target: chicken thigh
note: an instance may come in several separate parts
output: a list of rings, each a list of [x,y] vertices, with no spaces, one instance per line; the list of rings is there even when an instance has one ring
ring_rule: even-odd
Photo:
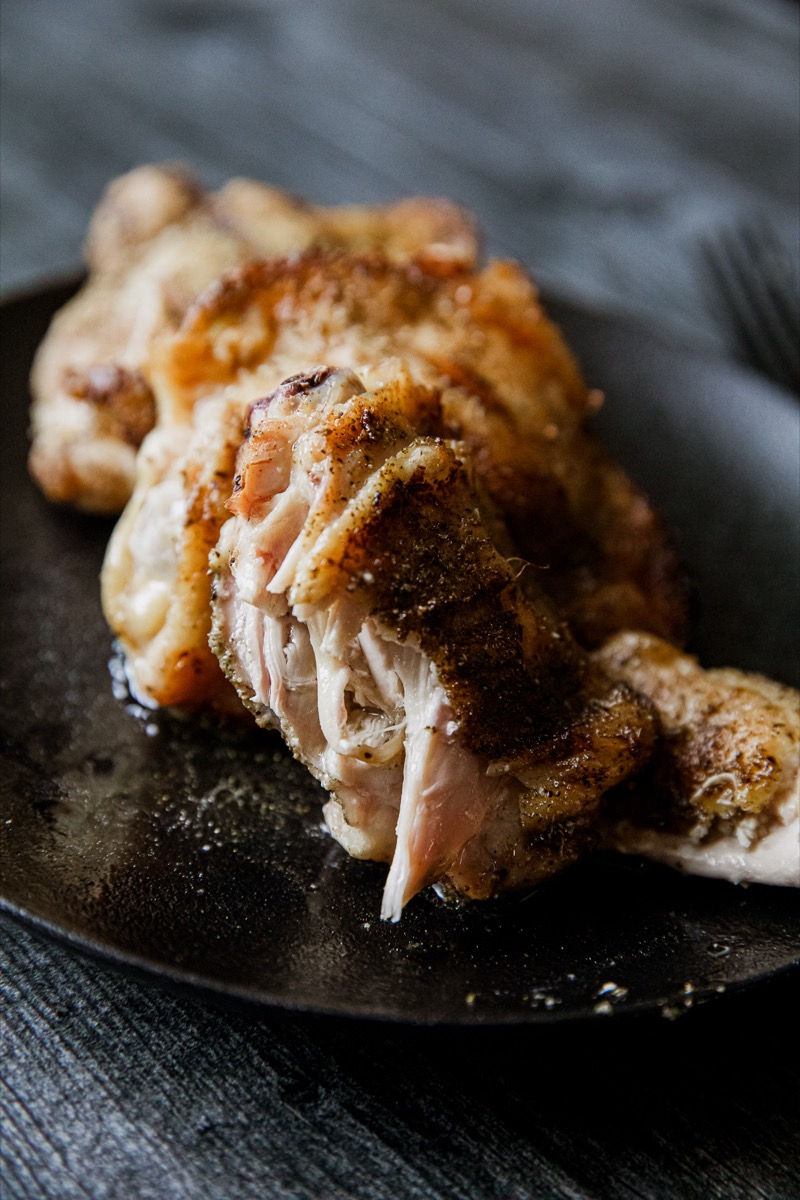
[[[795,690],[760,676],[731,669],[702,670],[697,661],[656,637],[630,632],[615,637],[595,657],[613,677],[628,684],[655,707],[660,732],[653,756],[642,776],[620,792],[608,809],[605,839],[611,848],[656,859],[696,874],[746,881],[800,886],[800,696]]]
[[[418,384],[396,361],[375,369],[371,392],[353,372],[325,367],[290,379],[250,407],[247,434],[237,456],[231,512],[212,558],[215,597],[212,643],[238,692],[262,724],[277,724],[291,748],[332,794],[325,808],[329,828],[351,854],[391,863],[381,913],[396,921],[406,901],[435,880],[473,898],[530,885],[570,863],[591,843],[592,820],[603,793],[638,767],[651,749],[653,721],[649,711],[624,684],[614,684],[588,660],[545,600],[524,596],[504,549],[509,543],[501,522],[478,492],[463,445],[434,436],[441,423],[441,393]]]
[[[193,707],[225,701],[226,687],[207,649],[211,601],[204,565],[217,539],[248,405],[288,377],[322,364],[363,372],[393,356],[402,359],[414,382],[440,391],[438,434],[464,443],[481,484],[507,523],[519,557],[527,563],[522,586],[549,592],[579,640],[593,645],[601,636],[632,625],[680,638],[685,622],[685,594],[669,538],[644,498],[584,429],[593,401],[556,329],[546,318],[527,276],[512,263],[493,263],[478,273],[452,263],[412,261],[401,266],[378,254],[359,256],[312,253],[294,259],[250,264],[225,277],[192,306],[178,331],[152,352],[150,374],[158,403],[158,422],[140,449],[134,495],[112,538],[103,573],[104,611],[127,656],[132,689],[144,703]]]
[[[414,198],[386,205],[327,208],[315,206],[278,189],[244,179],[234,179],[217,193],[207,193],[182,168],[143,166],[112,182],[94,214],[85,248],[90,278],[78,294],[57,314],[37,354],[30,382],[33,396],[30,470],[47,497],[93,512],[119,513],[132,492],[137,448],[155,421],[155,402],[147,369],[154,340],[178,326],[193,299],[224,271],[256,257],[286,255],[317,246],[344,248],[356,252],[380,246],[390,259],[401,262],[417,254],[472,265],[478,252],[474,219],[446,200]]]

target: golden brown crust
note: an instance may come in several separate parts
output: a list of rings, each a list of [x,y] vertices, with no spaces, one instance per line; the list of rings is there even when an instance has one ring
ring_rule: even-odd
[[[273,712],[294,751],[335,795],[344,815],[334,826],[347,848],[392,862],[385,912],[393,915],[413,891],[441,877],[464,894],[478,896],[530,885],[581,856],[592,839],[593,816],[603,794],[640,766],[652,747],[653,719],[648,705],[593,666],[542,595],[524,594],[502,547],[508,542],[502,524],[474,478],[465,446],[441,438],[441,392],[416,384],[406,371],[369,393],[352,372],[322,368],[293,377],[249,408],[246,436],[237,456],[232,512],[214,555],[216,578],[213,645],[243,700],[263,722]],[[393,823],[375,820],[375,804],[352,805],[353,762],[372,772],[364,791],[397,812],[397,847],[386,835]]]
[[[314,253],[294,262],[251,263],[226,277],[192,306],[179,336],[162,348],[156,371],[173,418],[186,418],[199,396],[236,381],[241,372],[254,372],[280,348],[282,327],[292,321],[307,332],[309,345],[322,361],[329,345],[351,346],[354,357],[380,353],[382,336],[388,353],[416,356],[428,378],[444,385],[442,432],[466,442],[484,487],[505,518],[520,555],[538,569],[534,574],[584,644],[595,646],[620,628],[645,628],[681,643],[687,634],[687,586],[669,534],[645,498],[582,425],[594,402],[555,327],[546,319],[530,282],[514,264],[494,263],[478,276],[456,264],[413,263],[401,268],[377,254],[356,257]],[[323,324],[324,337],[314,337]]]
[[[92,367],[84,370],[65,368],[63,387],[69,395],[95,408],[98,430],[104,435],[115,438],[137,449],[155,422],[155,399],[149,386],[140,372],[115,365]]]
[[[329,341],[349,341],[357,355],[363,346],[375,356],[379,338],[386,338],[385,355],[398,352],[424,319],[436,321],[435,305],[441,296],[440,281],[464,281],[471,276],[456,264],[415,263],[398,267],[381,254],[347,255],[313,250],[297,258],[254,261],[226,274],[193,303],[177,336],[157,348],[156,370],[172,414],[189,415],[199,398],[236,381],[242,372],[255,372],[274,353],[278,337],[284,330],[315,347]]]
[[[191,306],[178,332],[160,344],[150,360],[150,377],[158,399],[159,422],[153,436],[168,442],[171,429],[194,429],[185,462],[178,455],[169,472],[178,481],[184,471],[192,488],[223,488],[219,470],[233,483],[232,455],[218,463],[218,446],[240,437],[249,403],[272,390],[286,376],[322,363],[381,373],[388,358],[402,359],[417,385],[438,390],[438,416],[419,430],[462,439],[474,459],[476,478],[511,527],[523,556],[536,554],[535,569],[525,571],[525,586],[554,595],[579,638],[589,642],[632,619],[680,634],[684,613],[677,586],[666,600],[652,594],[655,579],[671,582],[669,545],[645,500],[585,435],[582,422],[594,403],[555,327],[545,318],[529,278],[514,264],[495,263],[477,274],[452,261],[392,263],[378,253],[356,256],[313,251],[299,257],[246,264],[224,277]],[[186,531],[177,540],[177,582],[164,625],[197,640],[175,644],[165,636],[152,647],[133,632],[124,606],[113,597],[135,588],[122,572],[104,587],[109,620],[125,645],[161,662],[151,673],[165,681],[149,694],[156,703],[173,692],[161,667],[206,642],[209,624],[207,591],[180,562],[198,564]],[[141,508],[151,485],[146,460],[132,509]],[[627,552],[633,527],[648,533],[644,545]],[[127,515],[111,546],[127,536],[134,519]],[[192,578],[191,591],[183,592],[182,578]]]
[[[795,691],[760,676],[728,669],[702,670],[696,660],[654,636],[630,632],[618,635],[599,651],[595,658],[613,677],[624,681],[655,706],[661,736],[647,771],[630,795],[620,797],[620,812],[629,812],[640,825],[695,836],[733,832],[744,817],[752,820],[752,833],[771,828],[778,808],[797,784],[800,737],[800,697]]]
[[[388,257],[402,261],[423,252],[433,259],[475,263],[477,238],[473,217],[446,201],[422,198],[383,205],[323,209],[275,188],[247,180],[234,180],[217,194],[207,194],[189,172],[177,165],[142,166],[110,183],[93,217],[85,249],[91,276],[84,287],[57,315],[37,355],[31,382],[33,396],[31,474],[49,498],[96,512],[119,512],[131,492],[134,480],[134,457],[126,451],[126,437],[110,427],[103,411],[77,406],[64,378],[101,369],[147,374],[150,351],[155,340],[178,326],[191,300],[224,271],[253,257],[301,252],[315,245],[362,250],[381,245]],[[152,405],[144,404],[135,418],[130,405],[125,424],[146,431],[152,424]]]

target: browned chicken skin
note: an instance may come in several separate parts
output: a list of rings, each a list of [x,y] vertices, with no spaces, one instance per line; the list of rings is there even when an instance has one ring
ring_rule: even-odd
[[[678,637],[685,620],[684,596],[669,540],[644,499],[582,428],[593,403],[555,327],[545,318],[528,278],[514,264],[494,263],[478,274],[452,263],[414,261],[400,266],[377,254],[359,257],[313,253],[289,260],[250,264],[225,277],[190,308],[180,330],[151,355],[150,375],[158,400],[158,423],[139,453],[135,494],[113,538],[104,571],[104,609],[128,656],[133,687],[145,702],[194,706],[224,702],[226,689],[208,654],[209,596],[201,568],[215,542],[247,405],[292,374],[323,363],[359,370],[398,356],[416,382],[441,391],[439,434],[461,440],[469,450],[480,482],[511,528],[520,556],[543,568],[525,571],[525,585],[548,590],[579,639],[592,644],[602,635],[635,622]],[[162,528],[164,539],[153,547],[152,525]]]
[[[87,247],[90,281],[56,319],[34,364],[31,470],[49,497],[102,513],[124,509],[103,569],[103,607],[125,653],[131,688],[143,703],[254,714],[262,724],[274,724],[331,795],[324,809],[330,829],[351,854],[390,863],[382,914],[396,920],[408,899],[431,881],[476,899],[536,883],[578,859],[603,830],[608,845],[725,878],[798,882],[798,722],[796,693],[736,671],[705,672],[676,648],[686,634],[686,587],[668,534],[648,503],[586,428],[601,398],[589,390],[523,270],[497,261],[478,271],[475,222],[447,201],[420,199],[379,207],[320,208],[263,185],[237,179],[212,195],[177,168],[141,168],[111,185],[92,223]]]
[[[289,744],[334,795],[325,808],[331,830],[351,852],[391,862],[382,912],[395,920],[414,892],[436,880],[475,898],[532,884],[575,860],[591,841],[592,818],[603,793],[642,764],[652,741],[652,716],[625,685],[613,685],[583,654],[543,597],[523,596],[511,564],[492,540],[508,541],[496,516],[475,491],[463,446],[432,435],[441,423],[441,393],[416,384],[402,367],[369,394],[353,373],[325,368],[289,380],[251,407],[246,438],[237,458],[232,520],[224,526],[213,561],[216,578],[214,645],[228,674],[259,720],[278,723]]]
[[[800,697],[796,691],[763,677],[730,669],[703,670],[695,660],[657,637],[631,632],[617,635],[594,657],[611,676],[627,683],[654,706],[660,729],[655,751],[642,776],[620,792],[609,809],[606,839],[612,848],[655,858],[697,873],[731,878],[800,885]]]
[[[31,472],[48,497],[92,512],[119,513],[130,496],[134,483],[136,450],[154,421],[154,400],[148,377],[149,355],[155,339],[177,328],[192,300],[224,271],[255,257],[286,255],[319,246],[359,251],[378,246],[397,262],[425,252],[433,259],[473,263],[478,249],[474,219],[446,200],[417,198],[383,206],[317,207],[273,187],[235,178],[217,193],[208,193],[182,168],[143,166],[112,182],[94,214],[85,249],[90,278],[79,294],[58,313],[38,353],[32,375],[32,429]],[[113,419],[124,407],[125,421]]]

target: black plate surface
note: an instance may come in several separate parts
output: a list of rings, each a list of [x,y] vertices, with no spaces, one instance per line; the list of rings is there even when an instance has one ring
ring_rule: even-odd
[[[25,468],[26,382],[32,351],[70,287],[55,286],[3,306],[2,623],[0,714],[4,744],[0,830],[0,906],[5,913],[92,954],[169,985],[257,1008],[283,1008],[424,1022],[477,1023],[529,1022],[655,1007],[674,1008],[774,973],[800,961],[800,895],[793,891],[688,879],[639,863],[594,862],[519,901],[451,908],[430,892],[413,900],[398,926],[377,920],[384,868],[348,859],[320,828],[320,791],[271,734],[244,736],[138,709],[112,690],[110,637],[100,614],[97,578],[110,525],[49,507],[28,482]],[[723,362],[676,349],[610,319],[562,304],[553,306],[592,381],[610,395],[602,422],[607,439],[675,527],[697,583],[701,606],[695,647],[709,664],[729,662],[796,683],[800,674],[797,634],[800,408],[772,386]]]

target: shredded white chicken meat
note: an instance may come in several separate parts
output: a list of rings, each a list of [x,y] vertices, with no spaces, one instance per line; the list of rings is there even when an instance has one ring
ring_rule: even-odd
[[[229,677],[263,723],[277,723],[291,747],[333,795],[324,810],[331,830],[351,854],[390,862],[381,915],[396,921],[410,898],[429,883],[444,878],[469,895],[492,890],[487,877],[508,874],[512,864],[526,863],[531,880],[552,870],[559,854],[537,854],[526,833],[523,799],[535,795],[524,781],[532,766],[524,752],[514,767],[472,745],[456,700],[459,685],[469,691],[471,678],[448,683],[425,644],[425,628],[404,630],[377,596],[373,557],[382,551],[372,523],[384,511],[413,503],[414,488],[432,489],[442,508],[452,504],[464,538],[481,536],[478,549],[510,589],[513,573],[483,532],[473,498],[464,510],[477,533],[464,524],[459,504],[467,486],[464,465],[441,439],[417,436],[417,427],[431,407],[430,396],[395,364],[396,379],[377,396],[365,396],[362,382],[349,371],[326,368],[289,380],[250,410],[248,434],[238,459],[231,518],[223,528],[212,561],[215,577],[213,644]],[[567,813],[574,826],[560,826],[561,845],[574,840],[576,853],[583,831],[580,817],[594,810],[602,792],[635,764],[638,753],[626,745],[627,754],[609,756],[602,769],[573,779],[562,761],[563,798],[536,811],[545,832]],[[626,695],[613,693],[608,709],[617,739],[637,742],[643,730],[628,728],[640,714]],[[498,810],[510,806],[514,813],[503,849],[484,840]],[[435,574],[452,568],[431,539],[429,560]],[[544,619],[530,637],[568,638]],[[575,720],[569,704],[565,704],[560,733]],[[391,586],[402,590],[406,582],[394,567]],[[457,557],[464,548],[451,538],[446,552]],[[418,535],[424,543],[430,531],[420,525]]]

